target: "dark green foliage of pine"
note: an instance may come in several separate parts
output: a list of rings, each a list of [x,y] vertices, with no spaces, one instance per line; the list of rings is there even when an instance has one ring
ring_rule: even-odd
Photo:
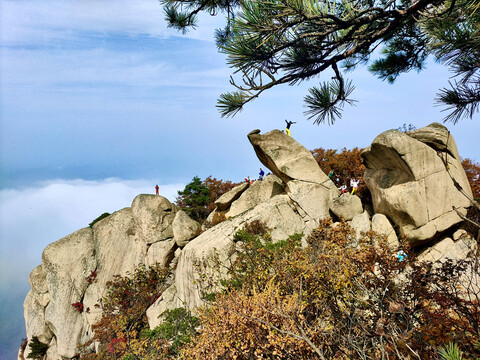
[[[142,331],[142,337],[151,338],[158,336],[163,339],[171,342],[171,354],[178,354],[181,346],[190,342],[198,333],[196,329],[200,324],[198,318],[192,315],[190,311],[184,308],[176,308],[172,310],[166,310],[162,315],[164,322],[152,330],[146,330]]]
[[[207,206],[211,201],[210,190],[198,176],[195,176],[190,183],[186,185],[183,191],[178,191],[178,196],[175,203],[190,216],[194,220],[202,222],[207,218],[208,214]]]
[[[90,228],[93,228],[93,225],[99,221],[107,217],[112,214],[106,212],[102,214],[92,221],[89,225]]]
[[[30,352],[27,358],[36,359],[40,359],[44,356],[45,356],[48,349],[48,344],[43,344],[45,343],[40,342],[37,336],[33,336],[31,341],[30,342],[29,346],[30,348]]]
[[[331,123],[340,118],[344,104],[353,105],[355,101],[350,97],[353,87],[343,75],[361,65],[366,66],[381,79],[393,83],[401,73],[423,70],[428,57],[432,56],[452,70],[455,79],[439,92],[436,100],[450,112],[444,120],[456,123],[461,118],[474,116],[480,108],[480,10],[478,0],[373,0],[341,0],[335,1],[319,0],[195,0],[161,0],[170,26],[185,31],[196,26],[198,13],[203,11],[215,16],[221,12],[226,14],[226,27],[216,32],[217,48],[227,56],[227,61],[234,74],[229,81],[235,89],[220,96],[217,107],[222,116],[232,116],[242,110],[243,106],[274,86],[285,84],[294,85],[326,74],[325,78],[330,79],[311,89],[309,95],[304,98],[307,109],[304,114],[316,123]]]

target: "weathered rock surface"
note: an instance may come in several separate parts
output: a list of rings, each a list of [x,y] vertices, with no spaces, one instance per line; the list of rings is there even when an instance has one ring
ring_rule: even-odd
[[[190,240],[196,236],[198,231],[200,227],[200,224],[189,217],[185,212],[180,210],[176,214],[173,220],[172,225],[173,233],[176,244],[181,247],[185,246]]]
[[[106,294],[106,283],[113,279],[114,275],[120,275],[124,276],[129,272],[133,272],[136,267],[145,263],[148,245],[144,238],[139,236],[140,231],[136,226],[137,223],[134,218],[131,208],[125,208],[114,213],[93,226],[96,266],[94,269],[97,275],[94,280],[87,288],[83,301],[85,309],[90,308],[89,312],[85,314],[86,319],[89,325],[96,323],[101,318],[101,309],[94,307]],[[89,273],[82,278],[84,282]],[[56,344],[60,346],[58,339]],[[138,200],[138,196],[134,201]]]
[[[455,241],[449,237],[443,239],[439,241],[418,255],[417,259],[431,262],[440,261],[446,261],[447,259],[456,260],[464,259],[472,252],[476,251],[477,247],[477,244],[475,240],[469,236],[466,236],[462,238]]]
[[[390,130],[378,135],[371,146],[362,153],[366,167],[364,179],[372,195],[375,213],[385,214],[399,229],[400,235],[406,237],[414,246],[434,237],[462,220],[452,208],[457,208],[460,213],[465,214],[471,202],[456,188],[452,176],[471,198],[471,191],[465,174],[462,168],[453,138],[445,127],[439,124],[433,124],[410,134],[406,134],[396,130]],[[442,148],[443,144],[448,151],[444,152],[436,150]],[[440,140],[436,142],[431,139],[438,137]]]
[[[309,151],[293,139],[279,130],[274,130],[261,135],[259,130],[255,130],[247,135],[260,161],[278,177],[283,181],[288,195],[305,216],[305,221],[312,220],[315,222],[329,216],[329,207],[331,200],[339,195],[339,191],[328,177],[320,168],[313,156]]]
[[[133,202],[131,208],[138,232],[139,236],[147,243],[152,243],[174,237],[173,235],[172,223],[178,208],[167,199],[161,196],[143,194],[136,197]]]
[[[387,239],[387,243],[390,248],[394,250],[398,248],[400,244],[399,243],[398,238],[392,225],[386,216],[382,214],[374,214],[372,218],[372,231],[373,231],[380,235],[384,235]]]
[[[357,215],[363,213],[363,208],[362,203],[359,197],[355,195],[352,195],[348,193],[345,193],[340,196],[332,200],[330,207],[330,209],[337,217],[341,217],[346,220],[351,220]]]
[[[248,183],[245,182],[235,187],[221,196],[215,201],[216,209],[216,210],[220,211],[224,211],[228,209],[232,203],[234,201],[240,197],[245,190],[249,187]]]
[[[281,180],[273,174],[265,177],[263,181],[256,181],[243,192],[239,198],[232,203],[225,215],[228,218],[236,216],[247,210],[251,209],[277,195],[285,193]]]
[[[165,310],[172,310],[178,307],[182,307],[183,305],[179,300],[177,294],[176,288],[174,284],[173,284],[162,293],[160,297],[156,300],[154,304],[148,308],[146,312],[150,328],[153,329],[162,323],[161,315]]]
[[[202,282],[193,264],[204,261],[208,264],[215,254],[221,262],[227,261],[230,253],[234,247],[233,236],[237,230],[241,229],[245,223],[255,220],[263,221],[269,229],[273,241],[282,240],[295,233],[301,233],[305,231],[305,224],[287,195],[278,195],[265,202],[235,217],[228,219],[203,233],[185,246],[178,261],[175,280],[178,301],[192,309],[203,304],[197,288],[202,286]]]
[[[68,358],[73,358],[78,352],[78,346],[85,332],[85,324],[82,320],[83,316],[71,304],[81,302],[84,296],[87,285],[85,279],[96,267],[94,243],[92,229],[85,228],[51,244],[44,251],[42,257],[42,264],[43,270],[46,274],[46,281],[51,299],[45,310],[45,321],[51,332],[55,335],[58,355]]]

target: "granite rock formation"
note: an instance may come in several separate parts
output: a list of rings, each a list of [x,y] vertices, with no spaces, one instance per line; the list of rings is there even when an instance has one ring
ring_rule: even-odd
[[[78,347],[92,337],[92,327],[102,315],[95,306],[106,293],[106,283],[116,275],[125,275],[141,265],[148,266],[159,263],[172,269],[167,288],[147,311],[150,328],[160,323],[159,315],[167,309],[183,306],[193,309],[203,303],[198,292],[203,284],[194,264],[203,263],[206,271],[215,272],[210,266],[213,256],[225,262],[235,247],[234,234],[248,222],[259,220],[265,223],[273,240],[282,240],[295,233],[301,233],[306,237],[321,221],[332,214],[347,221],[354,230],[353,244],[361,234],[372,230],[386,237],[390,247],[396,249],[404,239],[414,245],[423,245],[419,249],[419,258],[428,261],[447,259],[462,259],[477,247],[472,235],[461,228],[461,219],[453,207],[463,215],[470,204],[471,193],[454,140],[446,128],[439,124],[432,125],[406,134],[393,130],[380,134],[363,154],[366,166],[365,181],[372,194],[374,214],[370,214],[357,196],[346,194],[340,196],[340,192],[318,166],[311,153],[292,138],[277,130],[262,134],[256,130],[247,135],[259,159],[273,174],[251,185],[241,184],[219,198],[209,219],[220,212],[227,219],[213,226],[200,229],[200,225],[164,197],[152,195],[137,195],[130,207],[118,211],[88,228],[82,229],[51,244],[43,251],[42,264],[33,270],[29,278],[31,289],[23,303],[28,340],[37,335],[40,341],[49,344],[46,360],[62,360],[74,358],[78,353]],[[80,302],[86,311],[78,312],[74,305]]]

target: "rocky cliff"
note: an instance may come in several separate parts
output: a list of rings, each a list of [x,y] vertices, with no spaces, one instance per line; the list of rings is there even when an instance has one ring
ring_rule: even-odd
[[[173,267],[168,288],[147,311],[150,328],[159,324],[158,316],[165,310],[181,306],[194,308],[202,303],[197,289],[202,280],[194,269],[199,260],[208,262],[213,254],[225,260],[234,246],[233,235],[247,222],[258,220],[265,222],[274,240],[281,240],[294,233],[302,233],[306,236],[318,226],[320,220],[330,216],[344,217],[359,234],[371,230],[387,235],[390,246],[397,247],[400,239],[418,248],[419,257],[426,260],[436,260],[440,258],[463,258],[477,246],[473,236],[463,229],[462,219],[471,203],[472,196],[454,140],[445,127],[438,123],[406,134],[393,130],[380,134],[362,155],[367,168],[364,179],[372,195],[373,211],[368,211],[356,195],[342,194],[318,166],[311,153],[292,138],[277,130],[262,135],[258,129],[247,135],[259,159],[273,174],[249,186],[242,184],[219,198],[210,219],[219,212],[228,219],[202,232],[199,225],[164,197],[152,195],[138,195],[130,207],[120,210],[95,224],[92,228],[84,228],[48,246],[43,252],[42,264],[33,270],[29,278],[31,289],[23,303],[28,340],[36,335],[41,342],[49,344],[47,360],[72,359],[77,355],[79,346],[92,336],[91,326],[100,319],[101,313],[94,305],[105,295],[107,282],[117,274],[124,275],[139,266],[157,263]],[[71,304],[78,304],[86,311],[80,312]],[[19,354],[19,359],[28,355],[28,346],[24,354]]]

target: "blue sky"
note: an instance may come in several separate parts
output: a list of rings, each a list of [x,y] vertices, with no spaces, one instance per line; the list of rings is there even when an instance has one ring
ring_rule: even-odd
[[[365,147],[382,131],[411,123],[418,127],[443,119],[441,108],[433,106],[436,91],[447,84],[450,75],[445,68],[431,61],[425,72],[404,74],[392,85],[382,82],[362,68],[350,75],[356,87],[353,97],[359,101],[355,107],[346,108],[341,119],[333,126],[315,126],[304,118],[302,98],[307,94],[307,88],[331,76],[327,74],[314,81],[294,87],[282,86],[264,94],[233,119],[222,119],[214,107],[219,94],[231,90],[227,80],[231,71],[213,43],[213,30],[222,25],[221,19],[201,16],[199,29],[183,35],[167,28],[160,5],[154,0],[0,0],[0,230],[1,242],[0,265],[0,301],[9,304],[9,324],[16,324],[18,335],[0,339],[0,347],[17,346],[23,334],[22,302],[28,288],[27,275],[41,260],[41,251],[48,244],[84,226],[105,211],[112,212],[130,204],[136,194],[153,191],[154,184],[161,184],[161,193],[174,201],[176,189],[181,189],[195,174],[203,178],[210,176],[238,181],[247,176],[256,177],[260,165],[246,137],[247,133],[258,127],[263,132],[283,127],[285,118],[298,122],[292,126],[292,136],[309,149],[317,148]],[[456,140],[461,155],[479,162],[478,138],[480,123],[478,113],[473,120],[465,119],[457,125],[447,124]]]

